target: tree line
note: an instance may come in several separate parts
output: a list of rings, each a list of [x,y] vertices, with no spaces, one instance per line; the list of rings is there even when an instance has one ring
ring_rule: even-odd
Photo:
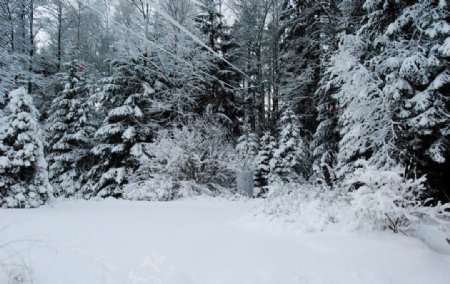
[[[3,0],[0,4],[0,65],[2,73],[0,80],[1,125],[0,130],[0,199],[3,207],[38,207],[52,195],[83,198],[104,197],[168,200],[192,193],[221,194],[234,188],[234,171],[253,170],[255,175],[256,196],[265,196],[272,186],[283,184],[314,184],[317,189],[335,192],[350,192],[370,183],[375,191],[395,179],[392,190],[408,188],[410,197],[424,200],[429,197],[446,202],[450,200],[448,191],[450,116],[450,4],[442,0],[204,0],[116,1],[94,0]],[[386,176],[375,181],[370,175]]]

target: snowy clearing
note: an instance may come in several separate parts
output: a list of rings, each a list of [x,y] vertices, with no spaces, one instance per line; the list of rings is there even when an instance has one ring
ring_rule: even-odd
[[[1,235],[0,283],[68,284],[73,283],[93,284],[100,283],[122,284],[127,283],[351,283],[450,283],[450,255],[437,253],[419,240],[387,232],[369,234],[345,232],[326,232],[306,233],[285,229],[271,229],[248,218],[248,211],[257,201],[231,201],[203,199],[162,203],[121,201],[117,200],[93,201],[57,201],[50,205],[36,209],[24,210],[9,209],[0,211]],[[17,275],[23,275],[23,280],[11,280]],[[12,241],[18,242],[3,245]]]

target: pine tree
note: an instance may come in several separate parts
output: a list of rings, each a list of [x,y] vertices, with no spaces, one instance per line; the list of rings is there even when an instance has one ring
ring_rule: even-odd
[[[264,196],[268,191],[269,180],[270,170],[270,162],[274,156],[274,153],[277,147],[276,141],[270,132],[265,132],[260,140],[260,149],[256,157],[255,162],[255,173],[254,178],[256,191],[255,192],[256,197]]]
[[[278,146],[270,163],[270,172],[269,183],[278,182],[298,182],[303,181],[308,178],[310,169],[310,162],[307,142],[301,134],[301,125],[295,113],[288,107],[287,107],[282,114],[279,123],[279,131]]]
[[[93,107],[88,103],[90,92],[88,83],[84,73],[83,65],[75,60],[66,65],[68,71],[59,75],[64,88],[53,101],[50,110],[50,116],[47,120],[48,130],[48,153],[50,180],[53,186],[56,194],[63,196],[71,196],[78,193],[84,183],[85,176],[91,164],[90,151],[92,142],[93,134],[95,130],[93,123]]]
[[[38,113],[33,104],[31,96],[26,91],[24,87],[9,92],[9,100],[5,114],[2,118],[0,127],[0,202],[2,207],[11,207],[24,208],[37,207],[45,203],[48,199],[51,193],[52,189],[48,179],[47,164],[44,158],[43,147],[39,125],[37,119]]]

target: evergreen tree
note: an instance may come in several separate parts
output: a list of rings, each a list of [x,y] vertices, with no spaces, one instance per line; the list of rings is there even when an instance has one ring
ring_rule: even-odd
[[[47,120],[48,130],[48,153],[50,180],[55,190],[56,194],[64,196],[71,196],[78,193],[84,183],[85,175],[91,165],[90,150],[92,146],[92,140],[95,129],[93,123],[94,118],[92,106],[88,103],[90,92],[86,77],[85,76],[83,65],[75,60],[66,65],[67,72],[58,75],[64,88],[53,101],[50,110],[50,116]]]
[[[276,141],[270,132],[265,132],[260,140],[260,149],[256,157],[255,162],[255,173],[254,177],[255,185],[256,190],[255,195],[259,197],[265,195],[268,191],[269,180],[270,170],[270,162],[274,156],[274,153],[277,147]]]
[[[206,108],[208,112],[215,115],[222,123],[236,132],[239,125],[238,117],[239,113],[236,103],[236,91],[232,90],[233,86],[238,86],[236,70],[223,60],[230,61],[234,60],[230,51],[233,47],[233,39],[229,32],[229,27],[227,27],[223,20],[223,16],[221,12],[222,6],[221,1],[215,0],[200,0],[199,12],[196,17],[197,27],[203,35],[204,40],[211,49],[219,54],[222,58],[212,55],[210,58],[211,62],[208,72],[211,76],[206,80],[207,84],[206,92],[208,93],[199,104],[202,108]]]
[[[395,150],[395,137],[393,131],[395,124],[392,119],[392,113],[395,103],[393,99],[385,96],[380,88],[381,82],[365,65],[360,62],[366,51],[367,45],[359,36],[349,35],[343,35],[338,53],[331,58],[332,66],[328,71],[333,79],[330,83],[338,87],[338,91],[333,95],[339,104],[339,119],[338,123],[340,138],[337,156],[336,174],[338,179],[345,179],[349,173],[354,171],[356,161],[363,159],[369,161],[373,165],[382,169],[387,169],[395,164],[394,154]]]
[[[199,27],[202,32],[206,37],[209,48],[210,47],[215,51],[219,51],[221,46],[220,40],[223,35],[223,23],[222,18],[223,16],[220,11],[221,5],[220,1],[214,0],[200,0],[199,11],[198,15],[196,17],[196,21]]]
[[[334,173],[336,162],[336,156],[338,148],[339,135],[337,126],[338,114],[338,105],[335,99],[332,98],[333,91],[336,91],[333,86],[328,84],[328,80],[331,80],[329,74],[325,74],[321,82],[321,87],[316,91],[317,111],[317,119],[319,123],[314,133],[311,143],[311,150],[313,162],[313,172],[314,180],[319,183],[331,187],[335,178]]]
[[[438,196],[446,201],[450,200],[450,193],[446,188],[445,184],[450,181],[446,174],[450,168],[450,100],[449,96],[450,88],[450,44],[449,40],[450,32],[450,4],[443,1],[432,1],[418,0],[404,3],[400,14],[387,27],[383,32],[386,38],[383,51],[380,56],[374,58],[373,65],[378,67],[377,74],[385,80],[384,92],[386,96],[395,97],[398,106],[395,117],[398,126],[395,131],[398,136],[397,147],[401,149],[400,158],[407,167],[407,174],[413,176],[418,173],[427,175],[429,186],[433,189],[442,189]],[[382,64],[381,60],[387,63]]]
[[[9,100],[5,114],[1,119],[0,128],[0,201],[2,207],[11,207],[24,208],[37,207],[45,203],[48,199],[51,193],[52,189],[48,180],[47,164],[44,158],[43,147],[38,121],[38,113],[33,104],[31,96],[26,91],[24,87],[9,92]]]
[[[336,11],[336,5],[332,17],[325,27],[329,31],[333,31],[327,41],[327,50],[322,57],[323,62],[321,65],[321,77],[315,95],[314,103],[316,109],[318,125],[314,132],[313,138],[311,142],[311,150],[313,161],[313,180],[318,184],[333,187],[335,179],[336,156],[338,151],[339,136],[338,119],[340,110],[338,101],[332,96],[339,91],[341,82],[334,79],[338,72],[330,72],[332,65],[329,57],[336,53],[338,38],[347,34],[352,35],[358,27],[360,20],[364,15],[364,11],[362,7],[364,1],[342,0],[336,2],[339,12]],[[332,24],[336,26],[329,30]],[[337,43],[330,41],[331,37]]]
[[[138,60],[122,60],[113,62],[113,74],[109,77],[102,79],[100,83],[103,90],[95,96],[102,105],[102,109],[108,109],[107,114],[102,123],[95,133],[97,144],[91,151],[97,161],[88,174],[88,181],[83,190],[86,196],[96,195],[102,197],[121,197],[123,192],[123,185],[128,182],[128,178],[138,165],[130,153],[131,148],[140,143],[150,142],[156,126],[148,114],[152,106],[150,101],[155,92],[150,85],[151,79],[144,68],[140,68],[142,62]]]
[[[354,161],[360,158],[371,160],[384,169],[398,164],[403,166],[408,177],[425,174],[429,177],[428,182],[431,188],[442,188],[447,179],[444,173],[448,170],[449,120],[448,87],[450,80],[446,51],[446,40],[449,35],[448,4],[441,1],[428,1],[424,0],[408,1],[381,0],[377,1],[365,1],[364,7],[368,13],[366,20],[357,33],[359,40],[362,44],[350,45],[341,48],[342,52],[346,53],[345,49],[357,51],[357,56],[336,64],[335,74],[342,73],[333,80],[347,86],[347,90],[362,88],[369,96],[354,94],[351,102],[340,96],[339,105],[350,111],[345,115],[346,110],[340,111],[340,123],[349,118],[353,117],[341,131],[343,138],[339,144],[360,145],[346,154],[347,161]],[[363,122],[360,133],[356,135],[355,116],[358,112],[353,102],[359,104],[361,118],[356,121]],[[344,139],[348,132],[350,137],[361,139],[357,144]],[[366,81],[362,86],[354,80],[355,76],[362,76],[359,82]],[[353,73],[352,77],[344,78],[347,71]],[[349,66],[355,62],[355,67],[341,69],[343,66]],[[448,193],[442,191],[444,199],[448,200]],[[347,170],[340,173],[342,177]],[[347,85],[353,80],[353,84]]]
[[[310,165],[308,147],[306,141],[300,132],[301,129],[301,125],[295,113],[290,108],[286,108],[281,117],[279,123],[279,131],[278,146],[270,163],[270,171],[269,182],[296,182],[303,181],[309,177]]]
[[[260,134],[267,126],[267,117],[266,100],[270,91],[268,84],[268,74],[267,70],[268,58],[268,50],[266,28],[269,22],[269,15],[272,5],[273,0],[238,0],[232,1],[231,5],[236,11],[236,19],[233,25],[232,33],[236,40],[235,57],[234,64],[246,74],[240,77],[240,84],[243,88],[240,99],[242,105],[244,120],[247,123]]]
[[[336,48],[336,38],[338,26],[337,21],[339,12],[335,0],[321,0],[320,4],[315,1],[292,1],[286,0],[282,2],[281,24],[282,28],[281,45],[281,88],[280,93],[282,100],[289,101],[294,112],[299,115],[299,119],[305,130],[314,131],[316,124],[316,110],[314,107],[315,100],[313,94],[317,90],[319,82],[323,73],[323,63],[330,52]]]

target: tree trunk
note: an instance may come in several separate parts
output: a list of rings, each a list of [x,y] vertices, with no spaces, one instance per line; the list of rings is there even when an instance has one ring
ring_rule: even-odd
[[[278,0],[274,0],[273,9],[274,9],[273,14],[273,30],[274,28],[273,37],[273,83],[272,106],[272,111],[271,109],[272,114],[271,116],[274,123],[278,118],[278,110],[279,84],[280,79],[279,58],[279,44],[280,46],[279,37],[280,32],[279,21],[279,7]]]
[[[265,121],[265,93],[263,79],[262,55],[262,49],[261,42],[259,42],[256,50],[257,70],[257,83],[259,84],[257,97],[255,98],[256,108],[258,113],[257,114],[257,122],[256,129],[259,133],[260,132],[264,129]]]
[[[33,71],[33,67],[34,47],[34,0],[29,0],[29,10],[30,8],[29,15],[29,74],[28,89],[28,93],[31,94],[32,90],[32,77],[31,75]]]
[[[82,4],[80,0],[77,1],[78,6],[77,17],[77,37],[76,42],[77,58],[79,58],[81,53],[81,6]]]
[[[57,43],[57,61],[58,61],[57,65],[58,71],[61,71],[62,50],[62,4],[61,0],[59,0],[58,3],[58,10],[57,15],[58,19],[58,24]]]
[[[10,36],[11,44],[10,42],[11,50],[13,53],[15,50],[15,35],[14,24],[12,16],[12,14],[10,6],[10,1],[7,1],[6,4],[6,11],[8,16],[8,20],[10,25]]]
[[[20,15],[21,23],[20,21],[21,35],[21,45],[22,45],[20,50],[21,52],[21,54],[26,54],[27,50],[26,49],[26,10],[26,4],[23,0]]]

